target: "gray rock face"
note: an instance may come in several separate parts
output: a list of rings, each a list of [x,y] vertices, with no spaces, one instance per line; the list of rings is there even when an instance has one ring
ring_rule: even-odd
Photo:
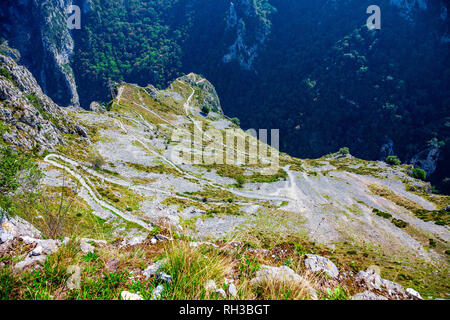
[[[407,288],[406,291],[406,292],[408,296],[409,297],[415,300],[423,300],[422,296],[416,291],[415,290],[411,288]]]
[[[3,221],[0,221],[0,243],[8,242],[12,240],[17,237],[21,237],[40,238],[41,236],[40,231],[26,221],[19,217],[15,217],[10,219],[4,218]]]
[[[236,287],[232,282],[228,287],[228,291],[229,295],[233,297],[234,298],[238,296],[238,292]]]
[[[105,113],[107,111],[105,107],[99,103],[94,101],[90,104],[89,109],[91,111],[99,113]]]
[[[152,292],[151,300],[159,300],[161,297],[162,293],[164,289],[165,288],[161,285],[158,285]]]
[[[315,272],[323,272],[330,276],[330,277],[335,278],[339,275],[339,271],[335,264],[330,260],[326,258],[321,256],[308,254],[306,259],[305,260],[305,265],[310,271]]]
[[[75,80],[70,64],[70,60],[74,47],[74,43],[67,26],[67,15],[66,11],[73,2],[72,0],[50,0],[44,1],[22,0],[20,1],[3,1],[0,5],[0,17],[2,21],[2,35],[6,37],[11,45],[20,51],[22,61],[39,80],[39,85],[58,103],[64,106],[70,105],[79,105],[79,100]]]
[[[411,159],[410,163],[416,167],[420,168],[426,171],[427,175],[428,176],[434,173],[436,169],[440,153],[440,149],[436,147],[433,147],[422,151],[416,155]]]
[[[42,255],[43,253],[43,247],[40,245],[39,245],[35,247],[30,254],[31,257],[36,256]]]
[[[80,239],[80,248],[83,253],[90,253],[94,252],[95,248],[94,244],[95,245],[105,245],[108,243],[104,240],[99,240],[87,238],[84,238]]]
[[[158,276],[158,280],[167,282],[172,281],[172,276],[167,274],[163,272],[160,272]]]
[[[207,292],[211,292],[217,289],[217,288],[216,284],[214,280],[208,280],[205,285],[204,287],[206,291]]]
[[[0,244],[8,245],[8,243],[16,238],[20,238],[25,244],[36,244],[36,246],[25,258],[25,259],[15,264],[13,269],[22,270],[37,263],[41,264],[46,261],[46,256],[56,252],[61,244],[60,240],[44,239],[46,240],[41,239],[41,233],[33,226],[26,221],[19,217],[12,218],[8,219],[4,217],[0,225]]]
[[[308,288],[310,295],[311,299],[316,300],[317,298],[317,294],[315,290],[311,286],[309,282],[290,268],[286,266],[277,267],[262,265],[260,270],[257,270],[256,277],[251,280],[251,284],[260,284],[268,281],[272,281],[291,282],[303,285]]]
[[[225,299],[227,296],[227,295],[224,289],[220,288],[218,289],[216,289],[215,292],[221,296],[221,297]]]
[[[382,291],[383,282],[381,276],[380,276],[372,269],[368,269],[365,271],[361,271],[356,275],[355,280],[358,282],[360,282],[368,288],[368,289],[373,290],[373,289]]]
[[[210,109],[215,111],[221,114],[223,114],[219,97],[214,86],[208,80],[201,77],[192,73],[185,76],[178,78],[178,80],[186,82],[193,86],[199,87],[202,91],[203,95],[203,103],[207,105]]]
[[[385,297],[380,295],[378,295],[368,290],[364,291],[365,292],[355,294],[352,298],[352,300],[389,300]]]
[[[33,256],[33,257],[28,256],[22,261],[21,261],[14,265],[14,269],[20,271],[32,265],[37,263],[41,264],[45,262],[47,256],[41,255],[37,256]]]
[[[57,240],[49,239],[41,240],[43,239],[37,239],[27,236],[22,236],[21,238],[24,243],[30,244],[35,243],[36,245],[35,249],[30,253],[30,257],[31,256],[50,255],[57,251],[61,245],[61,241]]]
[[[141,244],[146,240],[146,236],[136,236],[131,238],[125,239],[122,241],[121,246],[133,246]]]
[[[259,47],[265,42],[266,38],[271,32],[271,23],[269,22],[269,15],[273,12],[273,8],[269,5],[265,10],[261,10],[249,0],[238,0],[231,2],[227,18],[227,26],[226,30],[231,38],[235,39],[233,44],[229,45],[228,50],[222,59],[224,63],[228,63],[234,60],[238,61],[241,67],[246,70],[252,70],[254,61],[258,54]],[[255,25],[257,28],[247,29],[246,25]]]
[[[80,248],[82,252],[87,254],[88,253],[93,253],[95,249],[94,246],[93,246],[87,242],[86,241],[82,241],[80,244]]]
[[[147,279],[151,277],[156,275],[161,268],[164,263],[164,260],[159,260],[145,269],[143,273],[144,275]]]
[[[405,289],[400,285],[394,282],[381,278],[381,276],[376,273],[375,270],[369,268],[365,271],[360,271],[355,277],[355,281],[360,283],[364,287],[370,290],[374,290],[383,291],[387,293],[391,298],[396,299],[405,299],[406,295]]]
[[[122,291],[121,294],[121,299],[124,300],[143,300],[143,298],[138,294],[133,293],[126,291]]]
[[[11,234],[7,228],[2,228],[0,231],[0,243],[6,243],[14,239],[14,237],[12,233]]]
[[[45,95],[33,76],[26,68],[17,64],[11,57],[0,54],[0,64],[7,75],[0,75],[0,99],[2,102],[0,105],[0,120],[4,122],[8,125],[8,129],[3,134],[2,138],[7,142],[28,150],[38,147],[41,149],[53,150],[56,145],[65,142],[61,134],[66,133],[76,134],[87,137],[87,133],[86,129],[72,122],[65,111],[53,102],[50,98]]]
[[[250,281],[255,284],[264,282],[272,280],[281,281],[296,282],[300,283],[306,281],[293,270],[287,266],[277,267],[262,265],[260,270],[257,270],[256,277]]]

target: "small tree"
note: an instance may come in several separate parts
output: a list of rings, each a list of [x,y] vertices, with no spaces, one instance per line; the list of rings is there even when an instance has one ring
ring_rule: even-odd
[[[240,177],[239,175],[236,179],[236,185],[238,188],[242,188],[246,181],[245,177],[240,175]]]
[[[426,171],[420,168],[414,168],[412,174],[413,177],[417,179],[424,180],[426,180],[427,175]]]
[[[387,157],[385,161],[387,163],[390,165],[400,165],[401,163],[400,159],[398,159],[398,157],[394,155],[391,155]]]
[[[340,148],[339,153],[340,154],[344,156],[348,155],[349,154],[350,154],[349,148],[347,147],[342,147],[344,148]]]
[[[46,237],[51,239],[55,239],[63,236],[64,231],[68,225],[68,214],[71,209],[76,196],[77,191],[75,191],[68,187],[66,180],[66,175],[64,172],[62,182],[61,191],[59,195],[51,195],[43,192],[40,197],[40,202],[42,206],[42,216],[44,224],[42,230]]]
[[[232,118],[231,120],[236,126],[240,127],[240,120],[236,117]]]

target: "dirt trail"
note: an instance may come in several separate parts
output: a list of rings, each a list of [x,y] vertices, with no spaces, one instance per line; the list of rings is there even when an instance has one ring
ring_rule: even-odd
[[[132,222],[139,225],[144,228],[150,231],[153,229],[152,225],[145,222],[141,220],[135,216],[125,213],[101,199],[98,198],[93,190],[86,181],[84,177],[80,174],[71,169],[70,167],[59,163],[58,161],[51,160],[56,158],[71,164],[76,167],[80,164],[72,160],[62,156],[55,154],[48,154],[44,159],[44,161],[58,168],[62,169],[66,171],[71,175],[78,180],[82,187],[88,192],[87,194],[81,193],[82,196],[87,196],[90,198],[83,200],[88,200],[87,202],[93,201],[98,204],[102,207],[112,212],[116,215],[127,221]]]

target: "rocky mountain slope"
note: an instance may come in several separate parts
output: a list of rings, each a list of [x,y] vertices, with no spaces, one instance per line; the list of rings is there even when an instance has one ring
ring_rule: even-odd
[[[7,0],[0,3],[0,19],[2,23],[0,34],[3,38],[9,41],[9,45],[19,50],[22,62],[31,71],[46,94],[59,104],[63,106],[79,104],[78,92],[70,62],[74,47],[74,43],[67,25],[68,9],[72,4],[73,0],[49,0],[41,1],[27,0],[23,1]]]
[[[2,294],[12,298],[80,298],[121,299],[232,298],[350,299],[418,299],[417,291],[426,298],[448,298],[449,198],[429,193],[430,185],[410,177],[411,166],[391,166],[383,162],[358,160],[344,150],[318,159],[298,159],[279,152],[242,130],[221,111],[220,102],[213,85],[199,75],[190,74],[176,80],[166,89],[125,84],[115,87],[115,96],[106,109],[95,112],[72,108],[62,111],[43,95],[25,69],[16,65],[7,55],[2,55],[2,74],[2,108],[4,114],[9,112],[9,106],[24,105],[25,113],[37,114],[37,121],[27,121],[25,114],[12,130],[16,136],[33,129],[33,138],[22,138],[54,147],[62,135],[66,141],[37,159],[44,174],[40,188],[50,199],[25,209],[18,205],[14,216],[3,221],[0,247],[2,278],[16,285],[2,289]],[[61,128],[42,118],[20,91],[36,95],[45,111],[66,117],[86,128],[89,139],[76,135],[65,135]],[[29,270],[37,270],[39,277],[53,279],[44,286],[22,291],[32,276]],[[56,218],[48,208],[66,213],[55,234],[48,215]],[[52,133],[51,139],[39,134],[37,122]],[[260,150],[257,161],[252,164],[252,150]],[[68,210],[57,210],[60,196]],[[22,141],[6,135],[5,143]],[[225,137],[232,133],[236,138],[231,145]],[[215,164],[222,159],[234,159],[233,163]],[[209,269],[208,273],[194,269],[202,265]],[[17,147],[26,147],[34,143],[21,142]],[[13,124],[14,119],[5,117],[3,122]],[[21,79],[28,79],[30,85],[23,85]],[[73,277],[65,273],[70,266]]]
[[[407,163],[412,163],[426,170],[429,180],[443,193],[450,193],[450,173],[447,164],[450,154],[448,106],[448,41],[449,37],[448,8],[446,1],[406,0],[384,0],[377,3],[382,9],[382,27],[380,31],[366,32],[367,6],[374,4],[367,0],[322,0],[313,2],[293,0],[216,0],[206,3],[202,0],[176,1],[149,1],[89,0],[53,1],[4,1],[0,6],[0,35],[21,52],[22,63],[30,69],[45,93],[62,106],[78,105],[81,92],[81,105],[87,109],[93,100],[110,100],[110,83],[123,81],[164,87],[183,72],[194,70],[214,82],[221,97],[223,106],[228,115],[239,117],[244,128],[263,127],[280,128],[284,137],[279,148],[285,152],[300,157],[317,157],[344,146],[349,146],[353,154],[366,159],[384,159],[387,154],[394,154]],[[72,3],[82,8],[82,29],[69,32],[63,18],[65,9]]]
[[[73,122],[68,116],[65,110],[58,106],[47,96],[43,93],[41,88],[29,70],[23,66],[17,64],[18,55],[17,51],[3,45],[0,48],[0,119],[2,126],[1,132],[3,141],[29,151],[33,149],[53,149],[58,145],[64,142],[63,134],[75,134],[87,137],[87,134],[84,128]]]

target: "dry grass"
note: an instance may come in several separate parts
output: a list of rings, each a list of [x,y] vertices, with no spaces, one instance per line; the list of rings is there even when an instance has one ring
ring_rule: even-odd
[[[230,234],[229,239],[231,241],[243,241],[251,244],[257,247],[264,248],[271,248],[274,246],[283,242],[287,242],[295,238],[306,238],[306,231],[302,226],[306,220],[300,215],[290,211],[271,209],[265,209],[256,216],[252,221],[251,226],[244,226]]]
[[[172,276],[173,280],[168,283],[164,295],[164,299],[187,300],[213,299],[218,297],[207,293],[204,287],[208,280],[214,280],[219,287],[224,278],[233,268],[233,262],[231,258],[216,251],[214,249],[202,247],[198,248],[190,247],[188,243],[184,242],[175,242],[169,244],[166,249],[167,255],[167,259],[164,267],[164,271]]]
[[[374,184],[368,186],[369,190],[374,194],[382,197],[386,199],[391,201],[399,206],[403,207],[410,211],[414,212],[414,211],[423,209],[420,205],[413,201],[403,197],[393,192],[393,191],[386,187]]]

